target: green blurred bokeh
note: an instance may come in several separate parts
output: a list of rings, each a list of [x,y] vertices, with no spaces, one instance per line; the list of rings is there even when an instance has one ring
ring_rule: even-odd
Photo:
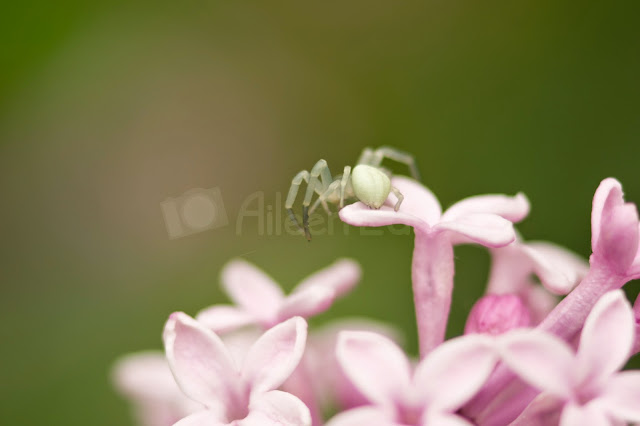
[[[275,220],[284,221],[276,193],[287,193],[292,175],[325,157],[335,174],[355,161],[364,146],[392,145],[415,154],[424,180],[446,206],[463,197],[481,193],[526,193],[532,202],[531,216],[518,227],[525,238],[555,241],[585,256],[589,254],[591,197],[601,178],[615,176],[623,183],[628,199],[640,202],[640,57],[639,2],[508,1],[346,2],[84,2],[69,0],[58,2],[16,2],[4,5],[0,20],[0,203],[2,296],[0,303],[1,358],[0,423],[19,425],[130,425],[127,406],[110,388],[109,371],[112,361],[122,353],[161,347],[160,332],[168,313],[179,309],[192,314],[210,304],[226,301],[218,286],[218,271],[226,261],[239,255],[265,268],[288,289],[304,276],[342,256],[354,257],[364,265],[362,285],[314,323],[342,316],[368,316],[395,324],[405,330],[408,350],[415,353],[416,339],[410,288],[411,236],[403,235],[372,236],[342,226],[334,216],[334,235],[318,234],[309,245],[302,236],[261,234],[256,218],[245,218],[240,236],[236,230],[238,214],[247,197],[261,190]],[[159,203],[191,189],[220,187],[230,225],[174,240],[168,239]],[[490,258],[482,248],[457,248],[456,289],[450,335],[461,333],[465,315],[486,281]],[[634,282],[628,286],[631,298],[638,292]]]

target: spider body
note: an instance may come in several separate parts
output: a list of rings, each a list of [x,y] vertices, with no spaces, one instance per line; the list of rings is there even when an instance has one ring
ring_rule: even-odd
[[[302,230],[310,242],[311,238],[309,227],[309,215],[313,213],[318,206],[322,205],[327,214],[331,214],[328,204],[335,204],[342,208],[346,199],[356,199],[371,208],[379,209],[387,199],[389,193],[393,192],[397,200],[394,210],[398,210],[404,198],[400,192],[391,185],[390,177],[391,173],[380,166],[385,157],[407,165],[414,179],[419,179],[418,171],[413,158],[410,154],[388,147],[382,147],[377,149],[365,148],[352,171],[351,166],[345,166],[342,175],[332,177],[326,160],[319,160],[310,171],[304,170],[300,172],[294,177],[285,203],[285,207],[292,222]],[[303,181],[307,183],[303,204],[302,226],[298,221],[293,212],[293,205]],[[318,196],[315,202],[311,204],[314,194]]]

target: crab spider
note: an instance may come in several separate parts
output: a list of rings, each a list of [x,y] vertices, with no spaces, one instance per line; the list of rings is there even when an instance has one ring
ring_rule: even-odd
[[[328,214],[332,214],[327,203],[338,204],[342,209],[345,199],[355,198],[371,208],[379,209],[385,202],[390,192],[394,194],[397,200],[394,209],[398,210],[404,198],[400,191],[391,185],[389,171],[381,167],[382,161],[387,158],[407,165],[413,178],[419,181],[419,176],[415,161],[412,155],[389,147],[381,147],[377,149],[365,148],[361,154],[355,167],[345,166],[342,175],[332,177],[326,161],[322,159],[318,161],[310,171],[304,170],[300,172],[294,177],[286,199],[285,206],[291,220],[305,235],[308,241],[312,240],[309,228],[309,217],[320,204]],[[303,181],[307,183],[307,187],[303,201],[303,225],[301,226],[294,214],[292,208]],[[314,194],[319,196],[312,205],[311,203]]]

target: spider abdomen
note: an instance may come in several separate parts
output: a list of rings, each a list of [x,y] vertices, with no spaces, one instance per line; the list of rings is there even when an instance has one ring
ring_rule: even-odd
[[[352,188],[356,197],[366,205],[372,208],[379,209],[385,202],[391,190],[391,183],[389,177],[378,168],[361,164],[354,167],[351,177]]]

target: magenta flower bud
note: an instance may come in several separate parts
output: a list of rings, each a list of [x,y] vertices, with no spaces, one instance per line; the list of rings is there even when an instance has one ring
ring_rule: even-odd
[[[490,294],[483,297],[477,301],[471,310],[465,326],[465,334],[480,333],[495,335],[499,335],[516,328],[526,327],[530,325],[530,313],[527,307],[517,295],[513,294]]]

